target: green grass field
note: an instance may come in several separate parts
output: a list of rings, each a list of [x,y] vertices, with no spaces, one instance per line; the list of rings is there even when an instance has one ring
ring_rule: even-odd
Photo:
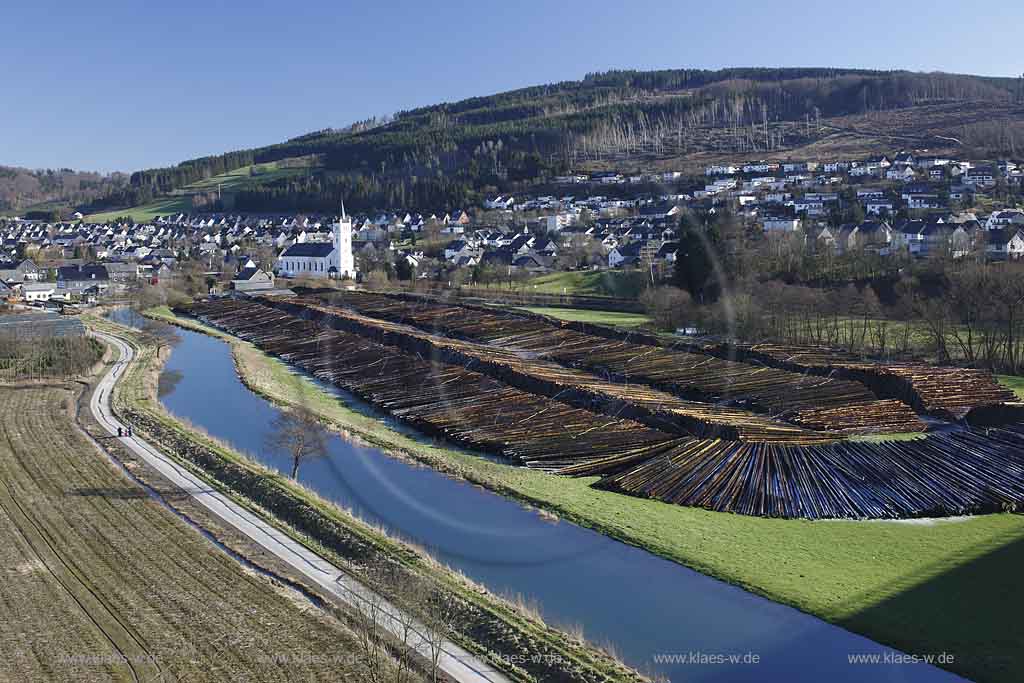
[[[951,652],[959,657],[951,668],[978,680],[1009,681],[1024,679],[1024,632],[1017,624],[1024,597],[1018,568],[1024,560],[1024,517],[1014,514],[985,515],[961,520],[885,522],[775,520],[720,513],[625,496],[592,488],[593,478],[572,479],[493,462],[459,450],[397,432],[386,421],[353,410],[306,379],[298,379],[287,366],[250,345],[214,331],[217,336],[232,341],[240,376],[255,390],[280,403],[304,401],[328,421],[370,443],[407,454],[433,466],[530,503],[703,572],[909,652],[926,653]],[[193,321],[183,320],[183,325],[204,329]],[[175,317],[166,309],[157,313],[163,317]]]
[[[904,433],[875,434],[867,435],[857,435],[850,437],[849,441],[868,442],[901,441],[909,441],[925,437],[926,435],[920,432],[908,432]]]
[[[527,292],[546,294],[558,294],[604,296],[631,298],[637,297],[647,281],[647,273],[636,271],[624,271],[607,270],[603,271],[579,271],[550,273],[533,278],[524,283],[524,287]]]
[[[282,166],[277,161],[238,168],[226,173],[202,180],[175,191],[169,195],[140,206],[92,214],[85,217],[86,221],[102,223],[111,221],[123,216],[128,216],[133,220],[139,222],[152,221],[156,216],[192,211],[191,193],[216,191],[219,185],[222,193],[231,194],[248,185],[258,182],[264,183],[307,172],[307,167],[297,166]]]
[[[563,320],[585,322],[623,327],[635,327],[650,323],[650,319],[647,315],[609,311],[601,311],[545,307],[525,307],[520,310],[549,316]]]
[[[219,184],[222,192],[232,192],[255,182],[270,182],[305,172],[307,168],[290,166],[283,166],[275,162],[269,162],[242,167],[226,173],[193,183],[184,188],[179,192],[207,191],[216,190]]]
[[[527,294],[543,294],[587,296],[605,296],[627,298],[636,298],[647,284],[647,273],[639,271],[617,270],[603,270],[601,271],[561,271],[549,273],[515,283],[513,290]],[[497,290],[508,289],[508,284],[504,282],[496,282],[488,285],[477,285],[477,287]]]
[[[183,212],[190,212],[192,208],[191,198],[183,195],[162,198],[141,206],[116,210],[89,215],[84,218],[85,222],[104,223],[112,221],[126,215],[136,222],[148,222],[161,215],[172,214]]]
[[[997,380],[1004,386],[1014,391],[1020,400],[1024,402],[1024,377],[1020,376],[1002,375],[997,375]]]

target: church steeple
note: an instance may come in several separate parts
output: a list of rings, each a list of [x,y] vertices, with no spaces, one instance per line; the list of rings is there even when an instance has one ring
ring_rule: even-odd
[[[332,239],[334,248],[333,255],[333,264],[336,269],[337,277],[344,277],[355,278],[356,272],[352,247],[352,224],[346,213],[342,198],[341,205],[341,216],[338,222],[332,226]]]

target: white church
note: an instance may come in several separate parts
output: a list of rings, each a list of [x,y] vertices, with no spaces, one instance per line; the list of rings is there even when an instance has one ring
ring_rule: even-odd
[[[336,279],[357,277],[352,248],[352,224],[342,207],[342,214],[338,222],[331,225],[332,242],[306,242],[294,244],[283,251],[277,259],[275,269],[279,276],[288,277],[319,277]]]

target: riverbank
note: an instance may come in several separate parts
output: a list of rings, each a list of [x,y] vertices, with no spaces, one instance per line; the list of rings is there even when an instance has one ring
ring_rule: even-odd
[[[940,521],[930,524],[783,521],[720,514],[623,496],[590,488],[593,479],[570,479],[497,463],[393,430],[386,420],[351,410],[307,378],[298,379],[285,364],[234,338],[163,309],[150,315],[230,341],[240,377],[255,391],[276,402],[289,403],[301,397],[327,421],[365,441],[418,460],[688,566],[911,653],[953,652],[952,670],[982,680],[1016,680],[1024,670],[1024,639],[1014,627],[1016,610],[1024,601],[1011,569],[1024,551],[1024,518],[1018,515],[988,515],[956,523]],[[985,614],[988,621],[978,622],[977,614]]]
[[[434,562],[427,554],[386,535],[277,472],[268,469],[171,417],[157,398],[157,378],[165,360],[156,357],[155,348],[146,343],[146,336],[103,319],[91,318],[89,324],[122,337],[136,348],[137,360],[130,366],[112,398],[115,410],[157,446],[174,453],[185,466],[220,490],[357,578],[400,603],[412,594],[429,596],[439,591],[446,612],[453,615],[460,631],[450,636],[460,644],[509,672],[517,680],[587,681],[640,680],[638,675],[582,641],[551,628],[529,614]]]

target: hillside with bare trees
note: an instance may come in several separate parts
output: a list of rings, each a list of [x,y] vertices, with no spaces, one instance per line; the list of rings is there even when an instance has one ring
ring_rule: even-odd
[[[176,166],[136,172],[108,204],[132,205],[241,166],[301,157],[317,159],[319,169],[258,183],[237,195],[235,207],[243,210],[314,209],[343,195],[353,209],[397,205],[462,205],[484,188],[510,192],[572,170],[651,168],[694,168],[710,159],[760,155],[799,157],[823,153],[854,154],[883,147],[964,148],[977,155],[1011,155],[1020,148],[1024,127],[1024,78],[995,78],[953,74],[831,69],[751,69],[618,71],[586,75],[584,79],[528,88],[414,109],[341,129],[325,129],[270,146],[184,161]]]
[[[77,171],[70,169],[50,169],[34,170],[20,167],[0,166],[0,212],[23,212],[27,210],[72,206],[88,202],[108,194],[126,185],[128,181],[128,175],[118,173],[107,175],[95,172]]]

